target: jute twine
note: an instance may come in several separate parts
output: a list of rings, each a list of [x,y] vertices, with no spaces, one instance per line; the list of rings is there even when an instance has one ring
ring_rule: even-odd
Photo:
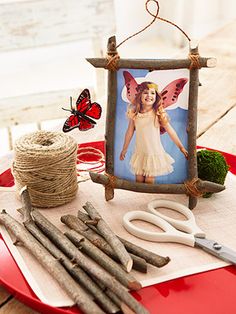
[[[186,192],[187,192],[186,194],[191,196],[198,197],[202,196],[204,193],[199,190],[197,186],[198,182],[199,182],[199,178],[193,178],[192,180],[186,181],[185,180],[184,184],[186,188]]]
[[[12,170],[17,190],[19,192],[22,187],[27,185],[30,194],[32,205],[36,207],[46,208],[59,206],[67,203],[74,199],[78,188],[77,179],[76,161],[77,153],[77,144],[73,138],[63,133],[42,131],[37,131],[23,136],[16,141],[14,147],[14,160]]]

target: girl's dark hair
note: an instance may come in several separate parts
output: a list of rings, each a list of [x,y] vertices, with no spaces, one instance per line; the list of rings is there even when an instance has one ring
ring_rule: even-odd
[[[156,86],[155,87],[156,99],[153,105],[153,108],[155,112],[157,112],[159,107],[161,103],[161,97],[157,90],[157,86],[155,83],[147,81],[145,81],[138,85],[136,89],[137,91],[137,93],[135,99],[136,113],[141,112],[143,108],[142,107],[141,96],[143,91],[147,89],[150,89],[150,85]]]

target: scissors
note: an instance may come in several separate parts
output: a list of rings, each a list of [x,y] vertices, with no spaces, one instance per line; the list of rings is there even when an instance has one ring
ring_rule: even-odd
[[[123,218],[123,225],[128,232],[142,239],[157,242],[174,242],[179,243],[193,247],[199,247],[211,254],[227,262],[234,264],[236,264],[236,252],[231,249],[224,246],[215,241],[206,239],[206,234],[197,226],[194,215],[190,209],[183,205],[173,201],[167,200],[154,200],[148,204],[148,212],[142,211],[132,211],[125,214]],[[160,227],[165,232],[155,232],[143,229],[133,224],[131,220],[140,220],[148,222]],[[180,213],[185,216],[186,220],[182,220],[174,219],[165,215],[157,210],[162,207],[167,208]]]

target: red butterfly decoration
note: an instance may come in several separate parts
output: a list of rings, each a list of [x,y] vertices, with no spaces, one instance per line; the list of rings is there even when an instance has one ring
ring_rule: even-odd
[[[70,97],[71,105],[71,110],[66,109],[62,108],[64,110],[69,111],[73,114],[69,116],[65,122],[63,128],[63,132],[68,132],[72,130],[73,129],[78,127],[80,131],[85,131],[90,129],[93,128],[96,123],[93,119],[98,119],[101,117],[102,109],[100,105],[98,103],[94,102],[92,104],[90,97],[90,93],[88,89],[84,89],[79,96],[76,102],[76,109],[72,107],[72,97]]]

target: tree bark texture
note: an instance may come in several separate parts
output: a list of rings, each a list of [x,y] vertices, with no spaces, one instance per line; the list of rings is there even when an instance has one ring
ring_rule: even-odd
[[[65,215],[61,217],[61,221],[69,227],[82,235],[90,241],[97,247],[113,259],[118,262],[119,262],[119,258],[111,247],[106,241],[103,237],[102,237],[96,232],[90,228],[81,220],[75,216],[71,215]],[[145,260],[145,259],[139,257],[133,254],[130,254],[131,257],[133,261],[133,269],[145,273],[147,272],[147,264]]]
[[[89,256],[101,266],[105,269],[111,274],[125,286],[127,287],[128,286],[130,282],[134,282],[136,281],[134,277],[132,275],[128,274],[122,269],[120,265],[119,265],[88,240],[84,237],[75,231],[71,230],[65,233],[65,234],[71,241],[77,247],[84,253]],[[140,283],[140,290],[141,288],[142,287]],[[137,285],[139,284],[137,281]]]
[[[118,237],[120,240],[125,246],[127,250],[128,251],[133,254],[144,259],[148,263],[153,265],[154,266],[158,267],[162,267],[166,265],[170,260],[170,258],[161,256],[150,251],[144,249],[120,237]],[[94,231],[100,234],[99,232],[94,225],[90,225],[88,221],[91,221],[90,217],[86,214],[80,211],[78,211],[78,218],[82,221]]]
[[[188,194],[188,190],[184,184],[151,184],[139,183],[126,180],[119,178],[115,178],[113,186],[117,189],[121,189],[128,190],[136,192],[150,193],[181,194]],[[222,191],[226,188],[223,185],[208,181],[203,181],[198,178],[197,184],[197,188],[201,193],[210,192],[217,193]],[[105,175],[97,173],[89,172],[90,176],[93,182],[99,183],[105,185],[109,183],[109,178]]]
[[[196,146],[197,126],[197,111],[198,99],[199,77],[199,68],[191,68],[190,71],[189,93],[188,106],[188,124],[187,128],[188,136],[188,152],[189,156],[188,161],[188,179],[191,180],[198,177],[197,162]],[[197,203],[197,197],[193,195],[189,195],[189,208],[192,209],[196,207]],[[193,47],[195,48],[190,48],[190,54],[198,55],[198,47]]]
[[[191,64],[191,63],[190,59],[134,59],[120,59],[117,63],[117,69],[123,68],[136,69],[162,70],[175,69],[181,69],[185,68],[189,69]],[[100,68],[106,68],[107,63],[107,59],[103,58],[87,58],[85,59],[95,67]],[[200,57],[199,59],[199,63],[201,67],[215,67],[216,63],[216,59],[212,58]]]
[[[111,229],[103,219],[96,209],[93,206],[90,202],[86,202],[84,208],[88,213],[91,218],[97,221],[97,225],[96,226],[99,231],[101,234],[106,240],[110,245],[116,253],[119,258],[121,262],[125,267],[125,269],[129,272],[132,268],[133,263],[132,259],[126,250],[124,246],[113,232]]]

